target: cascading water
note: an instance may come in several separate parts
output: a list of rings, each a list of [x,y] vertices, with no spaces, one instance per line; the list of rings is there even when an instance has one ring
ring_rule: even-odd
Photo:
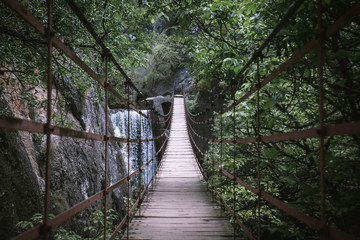
[[[154,140],[149,142],[137,143],[130,143],[130,174],[148,162],[154,156],[156,152]],[[139,115],[137,112],[131,110],[129,115],[130,119],[130,139],[140,139],[144,140],[153,138],[152,126],[151,122],[144,117]],[[124,138],[128,138],[128,110],[121,109],[117,110],[111,110],[110,115],[114,130],[115,137]],[[157,159],[154,159],[141,173],[141,178],[139,173],[132,184],[132,186],[143,188],[152,177],[157,167]],[[121,151],[124,158],[127,164],[128,158],[128,150],[127,143],[121,143]],[[141,111],[146,115],[148,114],[148,111]]]

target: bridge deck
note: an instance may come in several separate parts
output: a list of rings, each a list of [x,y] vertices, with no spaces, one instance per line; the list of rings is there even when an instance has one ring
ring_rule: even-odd
[[[129,227],[129,239],[215,239],[234,239],[233,234],[233,229],[227,218],[220,216],[220,209],[218,205],[211,200],[211,197],[202,183],[198,167],[194,158],[186,128],[185,116],[183,98],[174,98],[174,111],[169,142],[164,155],[161,169],[157,177],[157,181],[150,190],[149,195],[144,201]],[[127,239],[127,234],[125,233],[123,239]]]

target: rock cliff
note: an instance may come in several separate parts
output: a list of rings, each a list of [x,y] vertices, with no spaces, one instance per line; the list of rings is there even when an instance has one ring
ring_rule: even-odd
[[[29,220],[34,213],[43,213],[45,162],[45,135],[25,132],[0,129],[0,173],[1,177],[0,188],[0,235],[2,239],[7,239],[19,233],[15,226],[18,221]],[[71,207],[99,191],[104,185],[104,143],[90,140],[76,139],[64,137],[52,136],[51,143],[51,211],[55,215]],[[58,89],[54,91],[53,103],[66,90],[71,92],[69,101],[71,107],[63,116],[73,129],[104,134],[105,119],[103,106],[94,101],[95,95],[93,90],[89,89],[83,98],[76,96],[77,89],[71,83],[57,83]],[[22,100],[13,100],[27,87],[17,83],[4,90],[0,97],[0,108],[11,116],[45,123],[45,108],[34,108]],[[109,184],[113,183],[122,178],[126,175],[126,168],[120,151],[116,144],[109,144]],[[81,231],[94,210],[102,209],[102,200],[97,202],[78,214],[63,226],[69,226],[77,232]],[[125,185],[112,193],[108,204],[122,216],[124,215],[123,193],[128,194]],[[37,86],[32,93],[42,102],[47,93]],[[55,102],[53,112],[60,114],[60,110]]]

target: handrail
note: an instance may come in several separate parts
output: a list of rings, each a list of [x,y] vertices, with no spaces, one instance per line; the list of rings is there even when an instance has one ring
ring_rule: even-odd
[[[302,130],[265,136],[260,136],[260,142],[280,142],[285,141],[319,137],[322,133],[319,132],[319,128],[312,128],[310,129]],[[353,122],[340,124],[324,127],[324,136],[332,136],[351,135],[360,133],[360,121],[355,121]],[[235,139],[230,140],[218,139],[213,139],[204,137],[198,134],[189,123],[189,128],[194,135],[198,138],[203,140],[207,142],[222,143],[234,144],[241,143],[256,143],[257,141],[256,137],[252,137]]]

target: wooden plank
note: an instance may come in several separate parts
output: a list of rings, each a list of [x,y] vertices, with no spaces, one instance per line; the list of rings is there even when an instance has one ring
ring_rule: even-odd
[[[162,165],[156,180],[142,204],[132,220],[129,227],[129,239],[180,239],[190,239],[194,240],[201,239],[234,239],[234,230],[227,218],[222,216],[220,207],[214,202],[206,187],[202,182],[201,175],[195,160],[192,149],[186,129],[185,114],[183,98],[174,98],[174,113],[168,146],[163,156]],[[127,234],[125,233],[123,239],[127,239]]]

